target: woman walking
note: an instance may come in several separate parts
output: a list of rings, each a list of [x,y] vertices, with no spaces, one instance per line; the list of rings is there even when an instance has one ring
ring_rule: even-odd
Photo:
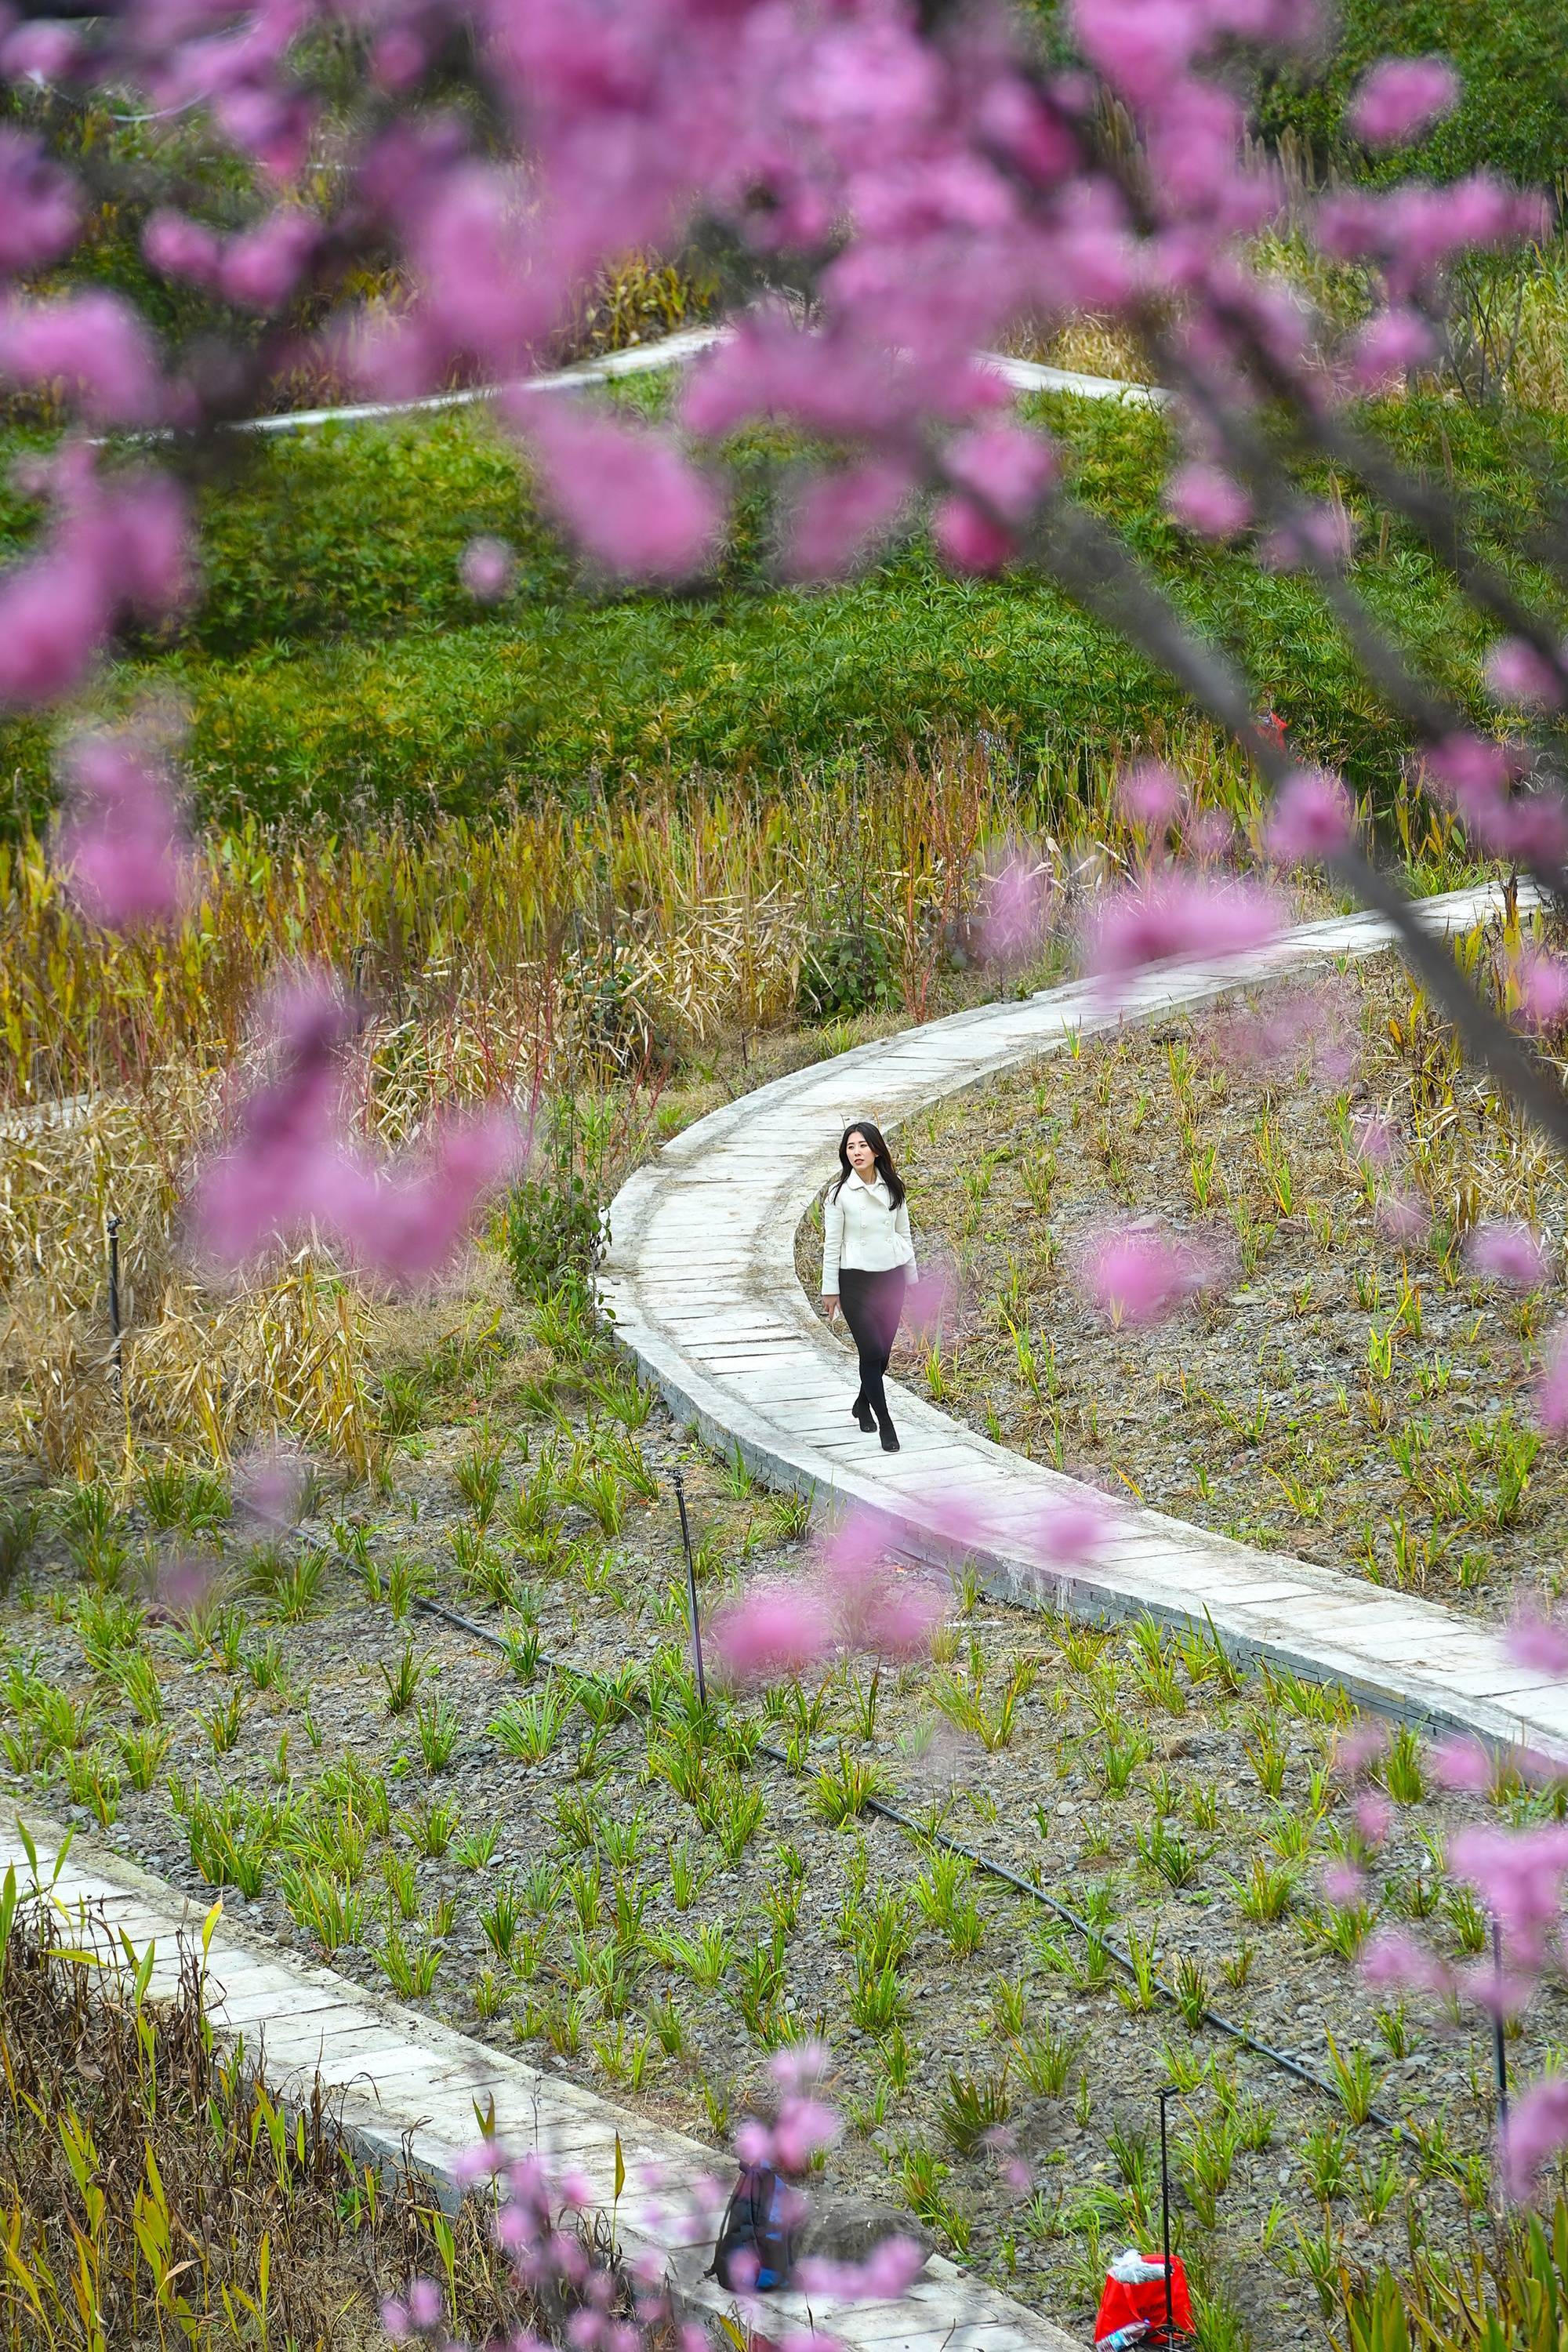
[[[879,1128],[861,1120],[847,1129],[839,1146],[841,1173],[830,1187],[824,1204],[823,1301],[830,1321],[840,1304],[858,1350],[860,1384],[851,1413],[864,1431],[879,1430],[883,1451],[900,1450],[884,1389],[884,1377],[900,1319],[907,1283],[916,1276],[905,1190]]]

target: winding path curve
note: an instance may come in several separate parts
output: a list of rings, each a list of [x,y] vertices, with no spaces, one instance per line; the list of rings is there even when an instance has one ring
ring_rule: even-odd
[[[882,1513],[900,1549],[928,1560],[952,1557],[938,1523],[940,1504],[960,1492],[973,1503],[980,1534],[963,1547],[993,1592],[1104,1617],[1150,1612],[1166,1622],[1211,1624],[1229,1653],[1342,1684],[1363,1705],[1505,1743],[1568,1754],[1568,1685],[1509,1661],[1498,1634],[1472,1619],[1342,1571],[1251,1549],[1151,1510],[1124,1510],[1092,1565],[1065,1570],[1042,1547],[1037,1529],[1047,1507],[1091,1490],[977,1436],[907,1388],[896,1391],[902,1452],[884,1456],[849,1421],[845,1356],[800,1290],[793,1255],[795,1226],[835,1166],[838,1134],[858,1114],[891,1128],[933,1099],[1062,1046],[1069,1034],[1189,1005],[1321,959],[1364,957],[1391,944],[1382,919],[1364,914],[1303,926],[1247,958],[1166,965],[1145,973],[1119,1015],[1079,982],[977,1008],[868,1044],[774,1081],[697,1121],[632,1177],[613,1202],[604,1293],[618,1334],[677,1412],[776,1485]],[[1461,929],[1492,910],[1498,893],[1490,887],[1423,902],[1423,919],[1440,931]]]

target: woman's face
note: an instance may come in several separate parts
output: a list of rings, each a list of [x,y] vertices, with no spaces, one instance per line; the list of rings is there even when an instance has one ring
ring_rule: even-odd
[[[847,1140],[846,1150],[852,1170],[866,1181],[871,1180],[875,1170],[875,1154],[862,1133],[858,1129],[851,1131]]]

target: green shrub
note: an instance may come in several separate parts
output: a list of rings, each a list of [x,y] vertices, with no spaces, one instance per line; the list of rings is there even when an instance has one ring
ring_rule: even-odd
[[[574,1174],[568,1179],[553,1181],[530,1177],[511,1188],[501,1213],[501,1243],[519,1297],[529,1303],[543,1300],[565,1286],[577,1297],[585,1297],[603,1244],[600,1213],[581,1175]]]

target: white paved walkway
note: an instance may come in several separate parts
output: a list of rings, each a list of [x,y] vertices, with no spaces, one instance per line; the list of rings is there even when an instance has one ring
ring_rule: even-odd
[[[594,2209],[613,2227],[626,2261],[651,2253],[666,2264],[681,2307],[698,2318],[737,2314],[736,2298],[702,2277],[711,2259],[713,2226],[699,2191],[711,2175],[733,2179],[733,2161],[516,2056],[473,2041],[233,1926],[220,1917],[209,1948],[207,2011],[220,2037],[244,2036],[275,2090],[302,2096],[316,2075],[341,2091],[343,2129],[366,2156],[397,2165],[405,2149],[451,2208],[459,2200],[456,2159],[477,2144],[490,2108],[499,2137],[513,2151],[537,2150],[555,2173],[585,2176]],[[1076,2339],[1011,2300],[964,2277],[950,2262],[934,2257],[909,2294],[896,2302],[848,2305],[832,2297],[758,2296],[741,2314],[768,2336],[816,2324],[853,2352],[1074,2352]],[[99,1920],[139,1956],[155,1947],[149,1996],[170,1996],[179,1984],[179,1940],[197,1951],[207,1907],[79,1834],[57,1869],[64,1832],[28,1807],[23,1814],[38,1862],[38,1883],[58,1907],[60,1929]],[[36,1882],[15,1814],[0,1826],[0,1883],[12,1866],[23,1898]],[[645,2178],[652,2172],[660,2216],[650,2218]],[[616,2197],[617,2147],[625,2163],[626,2187]]]
[[[628,1181],[612,1205],[605,1291],[618,1333],[678,1412],[778,1484],[882,1510],[901,1547],[931,1558],[949,1556],[931,1506],[962,1491],[982,1514],[982,1541],[967,1546],[994,1591],[1052,1599],[1075,1609],[1201,1623],[1206,1612],[1227,1651],[1343,1684],[1361,1702],[1410,1717],[1568,1754],[1568,1690],[1561,1681],[1509,1662],[1499,1637],[1472,1620],[1341,1571],[1245,1547],[1152,1511],[1126,1511],[1091,1569],[1063,1573],[1031,1536],[1046,1507],[1089,1490],[976,1436],[908,1389],[895,1391],[901,1453],[886,1456],[849,1422],[845,1356],[799,1288],[793,1255],[795,1225],[837,1164],[837,1137],[858,1114],[890,1128],[931,1100],[1061,1045],[1068,1035],[1197,1003],[1319,958],[1367,955],[1390,944],[1381,919],[1360,915],[1300,928],[1261,951],[1218,965],[1171,965],[1144,974],[1119,1016],[1081,982],[973,1010],[868,1045],[773,1082],[698,1121]],[[1461,929],[1490,910],[1496,893],[1489,887],[1424,902],[1424,917],[1435,929]]]

